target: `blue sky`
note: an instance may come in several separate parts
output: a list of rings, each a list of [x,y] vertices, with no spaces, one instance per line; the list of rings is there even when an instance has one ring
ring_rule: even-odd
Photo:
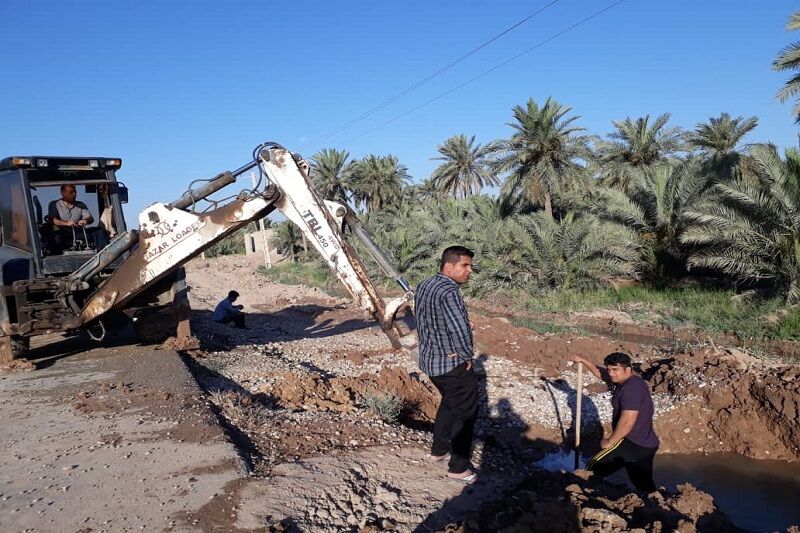
[[[610,4],[614,0],[562,0],[435,79],[367,119],[317,145],[308,144],[416,82],[552,1],[481,1],[329,2],[203,1],[41,1],[5,0],[1,6],[0,57],[5,75],[0,88],[0,155],[113,155],[124,159],[119,175],[132,189],[128,218],[151,202],[174,200],[193,179],[236,168],[248,160],[254,145],[272,139],[308,157],[320,148],[336,147],[359,157],[370,153],[397,155],[417,181],[426,178],[435,167],[436,146],[451,135],[465,133],[485,142],[508,135],[512,106],[552,96],[582,117],[578,123],[597,135],[610,132],[612,120],[671,111],[674,124],[689,128],[721,112],[760,118],[760,125],[747,141],[771,141],[783,147],[797,144],[798,129],[789,109],[773,97],[787,76],[769,69],[777,51],[800,36],[784,29],[790,13],[800,7],[795,0],[717,0],[627,1],[482,78],[388,125],[375,128],[514,56]]]

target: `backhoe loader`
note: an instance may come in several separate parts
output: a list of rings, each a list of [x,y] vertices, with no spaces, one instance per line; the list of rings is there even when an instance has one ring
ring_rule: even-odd
[[[122,163],[119,158],[95,157],[11,156],[0,161],[0,263],[2,278],[0,288],[0,361],[9,361],[25,354],[31,337],[48,333],[85,330],[94,340],[102,341],[109,329],[131,319],[139,340],[152,343],[172,336],[171,347],[178,350],[198,349],[198,340],[192,336],[184,263],[252,221],[261,219],[276,209],[297,225],[351,295],[355,303],[378,322],[394,348],[414,346],[414,333],[394,320],[400,309],[413,307],[413,292],[346,205],[322,199],[313,186],[306,161],[276,143],[268,142],[257,146],[250,161],[236,170],[223,172],[208,180],[195,180],[181,197],[170,203],[153,203],[138,214],[138,229],[129,229],[122,211],[129,189],[115,177]],[[402,295],[387,302],[379,296],[352,244],[347,239],[354,234],[384,272],[401,286]],[[60,212],[71,203],[59,198],[66,186],[73,186],[85,208],[98,216],[98,222],[65,227],[55,224]],[[236,184],[238,177],[257,169],[260,178],[255,187],[251,184],[224,200],[212,200],[213,193]]]

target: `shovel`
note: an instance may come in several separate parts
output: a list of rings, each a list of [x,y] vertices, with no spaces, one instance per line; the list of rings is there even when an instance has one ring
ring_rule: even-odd
[[[580,452],[579,448],[580,444],[581,422],[582,406],[583,374],[583,364],[579,362],[577,364],[577,376],[576,397],[575,428],[574,459],[574,469],[577,470],[580,465]]]

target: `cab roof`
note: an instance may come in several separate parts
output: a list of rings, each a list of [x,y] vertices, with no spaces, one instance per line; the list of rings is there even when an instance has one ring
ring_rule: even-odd
[[[11,156],[0,160],[0,171],[6,170],[19,169],[61,171],[74,171],[87,170],[91,171],[104,170],[114,170],[120,168],[122,162],[120,158],[108,157],[76,157],[54,156]]]

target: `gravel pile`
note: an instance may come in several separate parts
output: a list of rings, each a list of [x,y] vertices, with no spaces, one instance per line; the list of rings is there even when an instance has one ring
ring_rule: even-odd
[[[211,323],[207,327],[222,331],[233,345],[230,350],[210,352],[202,363],[218,375],[206,380],[206,387],[215,390],[242,390],[256,394],[266,386],[274,386],[288,372],[308,373],[325,379],[375,374],[388,367],[400,367],[411,373],[420,374],[416,362],[410,354],[388,351],[386,338],[376,328],[360,329],[324,338],[304,338],[301,331],[292,332],[298,339],[281,342],[252,342],[251,338],[271,334],[273,330],[290,331],[291,323],[272,324],[257,333],[237,330]],[[534,425],[557,430],[563,434],[572,426],[576,400],[575,388],[577,379],[575,371],[567,370],[556,380],[543,379],[538,370],[504,358],[482,356],[477,359],[476,372],[485,375],[485,385],[482,389],[481,418],[477,427],[479,435],[510,429],[524,431],[527,426]],[[598,422],[610,424],[611,416],[610,392],[589,392],[589,388],[598,389],[599,380],[585,372],[582,417],[584,431],[596,430]],[[670,393],[657,393],[653,396],[656,418],[676,407],[680,399]],[[356,365],[347,355],[370,353]],[[424,442],[424,435],[407,436],[414,442]],[[381,443],[397,442],[390,439]],[[422,374],[419,379],[428,380]]]

